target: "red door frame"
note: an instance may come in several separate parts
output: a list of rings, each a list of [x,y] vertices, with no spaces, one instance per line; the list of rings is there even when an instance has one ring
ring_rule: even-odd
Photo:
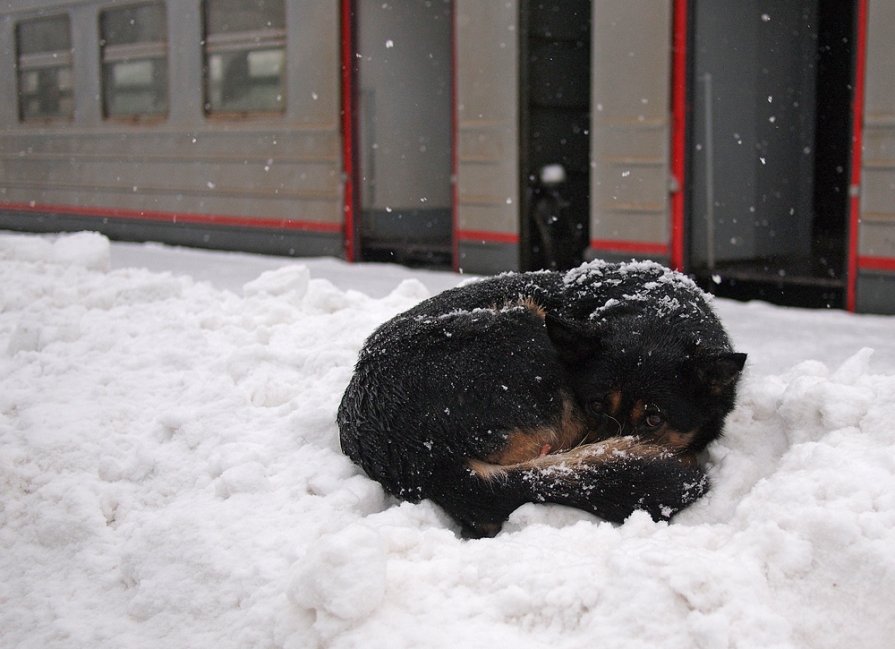
[[[687,72],[688,4],[687,0],[673,0],[671,105],[672,122],[671,145],[671,172],[674,182],[671,192],[671,218],[670,267],[684,271],[685,206],[686,168],[687,153],[686,148],[687,96]]]
[[[866,65],[867,25],[868,0],[857,0],[856,9],[855,45],[856,49],[854,60],[854,92],[852,102],[852,140],[849,201],[849,221],[847,242],[846,309],[851,312],[856,311],[857,279],[859,266],[858,247],[859,243],[860,197],[862,162],[864,104]]]
[[[356,91],[357,87],[356,38],[354,0],[341,0],[341,24],[340,28],[341,46],[340,56],[342,161],[343,175],[344,254],[347,261],[352,262],[359,260],[359,254],[357,236],[357,199],[359,184],[355,135],[357,131],[356,112],[357,100]]]
[[[459,237],[459,153],[458,149],[459,117],[458,74],[457,32],[456,23],[457,18],[456,9],[456,0],[451,0],[450,9],[450,42],[451,46],[450,61],[450,73],[451,85],[450,90],[451,112],[451,127],[450,136],[451,158],[450,162],[451,168],[451,219],[452,229],[451,234],[452,268],[455,272],[460,272]]]

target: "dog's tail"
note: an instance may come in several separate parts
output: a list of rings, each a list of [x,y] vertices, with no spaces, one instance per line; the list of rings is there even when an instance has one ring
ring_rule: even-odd
[[[551,502],[583,509],[611,522],[623,522],[634,510],[644,510],[655,520],[668,520],[676,513],[702,496],[709,488],[708,478],[692,456],[677,454],[661,446],[645,443],[633,437],[617,437],[597,443],[580,446],[566,452],[547,455],[516,464],[498,465],[472,459],[468,461],[469,470],[481,488],[479,497],[491,501],[486,518],[500,512],[501,520],[466,520],[467,532],[474,536],[491,536],[499,531],[502,522],[513,509],[526,502]]]

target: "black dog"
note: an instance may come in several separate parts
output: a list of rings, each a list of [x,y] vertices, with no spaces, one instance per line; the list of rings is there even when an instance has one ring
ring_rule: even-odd
[[[736,383],[747,357],[731,351],[730,340],[699,289],[687,277],[652,262],[617,264],[592,262],[566,273],[540,272],[501,275],[441,293],[383,324],[365,343],[338,412],[342,450],[390,493],[406,500],[432,499],[462,524],[469,536],[495,535],[511,512],[526,502],[555,502],[580,508],[619,523],[635,510],[644,509],[656,520],[666,519],[701,496],[709,484],[694,455],[721,434],[724,418],[734,405]]]

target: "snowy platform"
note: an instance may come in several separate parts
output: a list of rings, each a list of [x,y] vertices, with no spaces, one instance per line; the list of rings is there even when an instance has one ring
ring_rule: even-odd
[[[709,449],[712,493],[667,525],[636,514],[620,527],[560,506],[528,505],[517,511],[498,538],[462,541],[450,521],[432,504],[398,504],[340,454],[334,414],[364,338],[381,322],[463,277],[380,265],[350,265],[334,260],[291,260],[124,244],[86,233],[55,238],[0,234],[0,647],[380,648],[455,647],[573,648],[892,647],[895,625],[895,318],[715,301],[738,350],[749,353],[748,371],[724,438]]]

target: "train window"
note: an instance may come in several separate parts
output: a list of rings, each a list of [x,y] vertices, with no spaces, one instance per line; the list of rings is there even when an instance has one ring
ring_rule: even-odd
[[[103,87],[103,109],[106,117],[140,118],[146,116],[162,116],[167,113],[167,35],[164,5],[161,1],[106,10],[100,13],[100,35]]]
[[[16,27],[19,115],[20,121],[41,121],[72,118],[74,105],[73,94],[71,35],[69,17],[64,15],[21,21]]]
[[[256,0],[248,4],[242,0],[205,0],[205,108],[207,113],[283,112],[285,105],[284,75],[286,37],[284,0]]]

